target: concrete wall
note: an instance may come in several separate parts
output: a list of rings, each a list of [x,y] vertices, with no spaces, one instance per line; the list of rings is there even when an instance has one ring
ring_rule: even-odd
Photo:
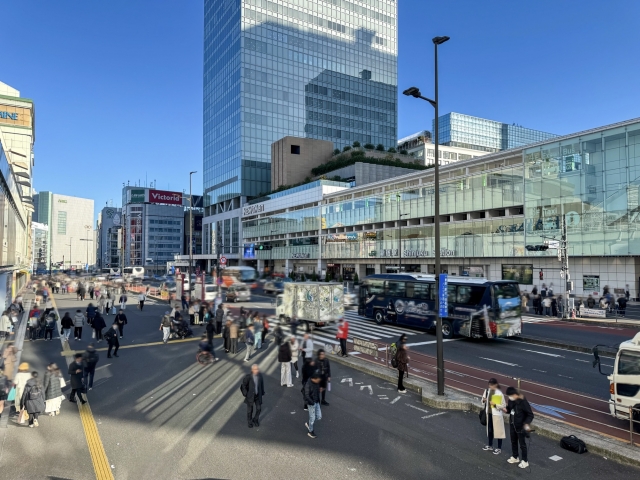
[[[390,178],[415,172],[417,170],[391,166],[371,164],[359,162],[352,165],[341,168],[325,174],[328,179],[331,179],[335,176],[339,176],[342,178],[348,178],[355,177],[355,181],[357,186],[385,180]]]
[[[274,190],[283,185],[293,185],[303,182],[305,178],[311,176],[311,169],[329,160],[333,153],[333,143],[329,141],[287,136],[278,141],[273,143],[271,147],[271,189]],[[292,153],[292,146],[299,146],[299,154]]]

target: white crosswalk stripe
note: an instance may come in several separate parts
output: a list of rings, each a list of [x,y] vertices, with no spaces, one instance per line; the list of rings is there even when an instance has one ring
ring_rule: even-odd
[[[544,323],[557,321],[560,319],[553,317],[530,317],[524,316],[522,317],[523,323]]]
[[[403,333],[409,335],[424,334],[424,331],[417,330],[402,326],[395,326],[386,323],[379,327],[373,320],[360,316],[355,312],[351,311],[347,311],[343,314],[350,323],[357,322],[362,325],[366,326],[370,326],[377,330],[386,332],[390,334],[395,335]]]

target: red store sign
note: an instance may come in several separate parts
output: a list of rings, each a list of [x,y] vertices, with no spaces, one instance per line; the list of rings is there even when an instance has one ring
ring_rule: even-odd
[[[182,194],[179,192],[175,192],[155,190],[149,190],[149,202],[152,203],[161,204],[182,205]]]

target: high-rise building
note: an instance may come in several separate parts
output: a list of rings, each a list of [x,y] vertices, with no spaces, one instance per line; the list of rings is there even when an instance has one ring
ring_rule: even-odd
[[[49,261],[48,232],[48,225],[47,225],[33,221],[31,225],[32,233],[33,268],[33,273],[45,273],[49,268]]]
[[[96,267],[100,269],[109,268],[121,268],[121,243],[123,219],[122,208],[118,208],[110,206],[105,206],[98,215],[97,230]]]
[[[248,199],[270,191],[270,145],[285,136],[304,137],[329,140],[339,149],[354,142],[380,144],[387,148],[397,146],[397,0],[205,0],[203,104],[203,144],[205,213],[204,226],[205,253],[214,254],[216,225],[229,230],[228,238],[242,238],[240,227],[241,208]],[[238,244],[224,245],[229,253],[229,264],[236,264]]]
[[[38,204],[38,222],[49,226],[48,231],[48,238],[49,260],[54,267],[58,266],[65,269],[83,270],[87,264],[91,268],[95,263],[96,243],[94,225],[94,200],[42,191],[37,194],[35,200]]]
[[[509,124],[453,112],[439,116],[439,144],[488,152],[496,152],[547,140],[558,136],[514,124]]]

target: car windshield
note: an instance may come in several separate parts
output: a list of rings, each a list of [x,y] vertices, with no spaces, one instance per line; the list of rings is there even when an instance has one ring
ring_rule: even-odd
[[[620,355],[618,362],[618,374],[623,375],[640,375],[640,352],[638,352],[627,350],[623,350]]]

